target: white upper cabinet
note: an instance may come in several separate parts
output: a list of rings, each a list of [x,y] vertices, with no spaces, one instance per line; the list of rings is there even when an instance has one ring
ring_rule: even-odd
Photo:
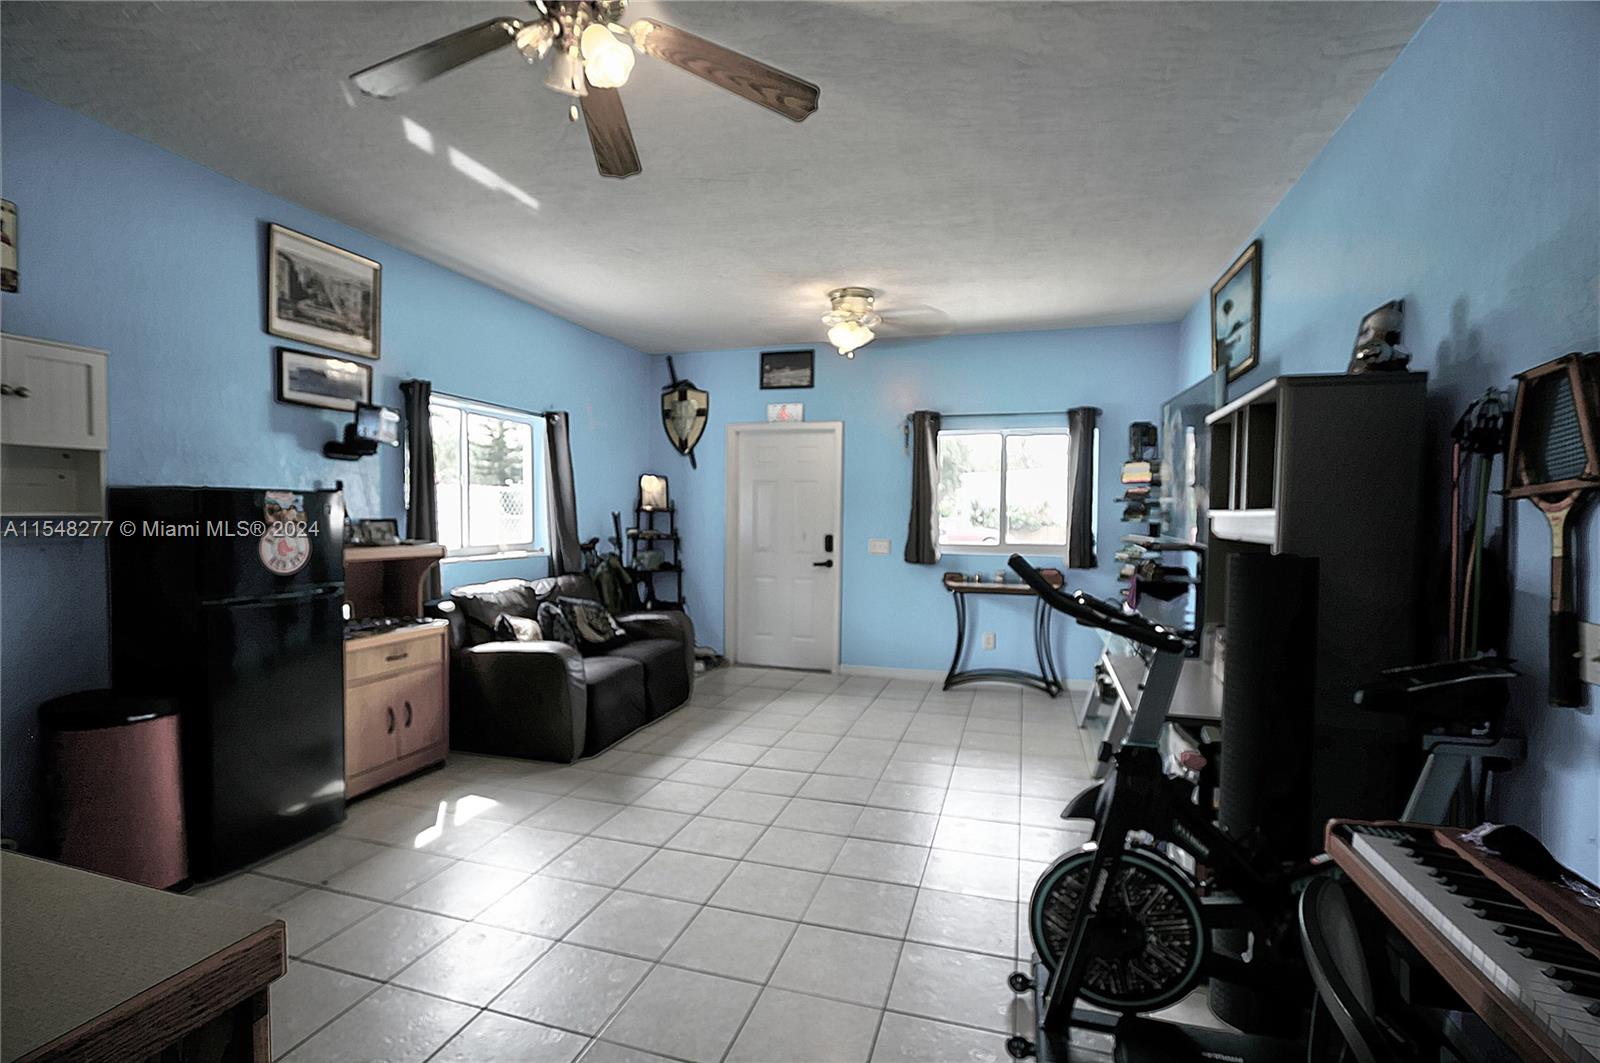
[[[104,451],[108,448],[107,411],[107,352],[43,340],[0,334],[0,444]]]

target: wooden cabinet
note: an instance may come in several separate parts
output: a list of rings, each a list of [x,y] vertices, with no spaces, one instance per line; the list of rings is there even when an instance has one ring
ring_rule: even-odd
[[[0,337],[0,484],[0,512],[14,516],[99,517],[104,515],[105,466],[109,437],[107,418],[107,355],[104,351],[75,347],[50,341],[6,335]]]
[[[352,797],[445,759],[448,747],[448,645],[443,620],[350,640],[346,643],[345,768],[347,797]]]

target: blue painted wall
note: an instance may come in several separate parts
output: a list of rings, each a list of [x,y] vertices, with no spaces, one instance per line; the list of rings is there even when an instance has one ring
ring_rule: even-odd
[[[1600,348],[1600,76],[1600,4],[1443,4],[1263,224],[1262,366],[1232,385],[1235,396],[1278,373],[1343,371],[1361,315],[1390,298],[1406,299],[1405,342],[1430,378],[1434,426],[1432,460],[1439,482],[1447,485],[1448,427],[1464,406],[1489,386],[1509,387],[1511,375],[1567,351]],[[1511,774],[1498,814],[1539,832],[1562,858],[1594,878],[1600,871],[1600,724],[1593,701],[1584,710],[1554,709],[1543,703],[1549,585],[1547,524],[1530,503],[1516,506],[1512,653],[1530,675],[1521,685],[1520,721],[1530,740],[1529,764]],[[1180,325],[1184,380],[1195,379],[1209,368],[1209,304],[1202,298]],[[1592,516],[1575,531],[1583,572],[1580,602],[1586,619],[1600,622],[1600,549]],[[1436,512],[1446,512],[1442,486]]]
[[[838,555],[842,569],[842,664],[943,671],[949,664],[954,635],[953,607],[939,580],[945,570],[991,573],[1004,566],[1004,556],[947,554],[937,566],[916,566],[902,560],[909,513],[910,458],[903,447],[902,421],[914,409],[951,413],[1010,413],[1057,410],[1088,404],[1101,410],[1099,569],[1071,573],[1071,581],[1099,594],[1115,593],[1115,567],[1111,557],[1124,530],[1114,496],[1129,421],[1155,419],[1161,401],[1175,391],[1176,326],[1162,325],[964,336],[873,343],[848,362],[824,344],[817,348],[813,390],[759,390],[757,350],[718,351],[675,356],[677,371],[711,393],[711,418],[697,454],[697,471],[658,435],[655,470],[667,473],[679,511],[687,565],[687,593],[700,641],[723,649],[726,429],[729,424],[765,421],[768,402],[802,402],[806,420],[844,422],[843,541]],[[974,651],[971,664],[978,667],[1036,667],[1032,659],[1031,613],[1014,601],[979,601],[974,625],[998,635],[995,651]],[[1056,625],[1057,662],[1073,678],[1087,679],[1100,643],[1091,632],[1062,623]],[[868,538],[891,539],[889,556],[868,555]],[[983,419],[960,419],[949,427],[980,428]],[[1036,557],[1036,563],[1063,566],[1058,555]]]
[[[353,230],[6,85],[0,91],[3,132],[0,186],[20,210],[22,291],[0,298],[5,331],[107,349],[110,353],[110,479],[115,484],[177,483],[308,488],[345,480],[349,512],[356,516],[403,516],[402,459],[398,448],[354,464],[323,459],[320,446],[338,434],[347,416],[274,402],[274,345],[307,346],[269,336],[262,329],[266,222],[280,223],[381,261],[383,269],[383,352],[375,367],[375,401],[399,407],[401,379],[430,378],[438,390],[530,410],[569,409],[582,533],[598,534],[609,527],[608,511],[631,504],[637,473],[658,428],[636,414],[656,401],[647,358],[631,349]],[[0,693],[3,697],[4,834],[32,838],[38,756],[34,709],[45,698],[107,681],[104,544],[6,541],[0,548]],[[546,560],[445,565],[448,584],[509,575],[545,575]]]

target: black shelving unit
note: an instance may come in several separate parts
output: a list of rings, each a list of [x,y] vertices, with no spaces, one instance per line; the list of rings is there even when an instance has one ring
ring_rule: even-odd
[[[684,609],[681,542],[676,525],[676,505],[671,503],[665,508],[648,508],[636,503],[634,525],[625,532],[629,543],[629,568],[636,576],[642,590],[641,599],[646,609]],[[641,550],[663,550],[666,555],[661,565],[651,568],[642,567],[638,557]],[[661,577],[671,577],[672,597],[664,597],[658,584]],[[666,528],[657,527],[657,518],[665,515]]]

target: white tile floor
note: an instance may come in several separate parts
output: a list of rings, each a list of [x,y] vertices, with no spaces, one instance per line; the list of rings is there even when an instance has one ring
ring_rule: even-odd
[[[1007,687],[970,687],[946,694],[927,684],[732,667],[701,678],[691,702],[599,756],[572,766],[453,754],[447,767],[352,804],[339,829],[231,879],[199,890],[200,896],[279,914],[289,926],[290,973],[272,988],[273,1050],[294,1063],[442,1061],[884,1061],[1005,1060],[1004,1037],[1032,1021],[1003,982],[1030,948],[1020,910],[1044,862],[1083,839],[1056,818],[1064,801],[1087,783],[1090,737],[1073,726],[1069,698],[1053,700]]]

